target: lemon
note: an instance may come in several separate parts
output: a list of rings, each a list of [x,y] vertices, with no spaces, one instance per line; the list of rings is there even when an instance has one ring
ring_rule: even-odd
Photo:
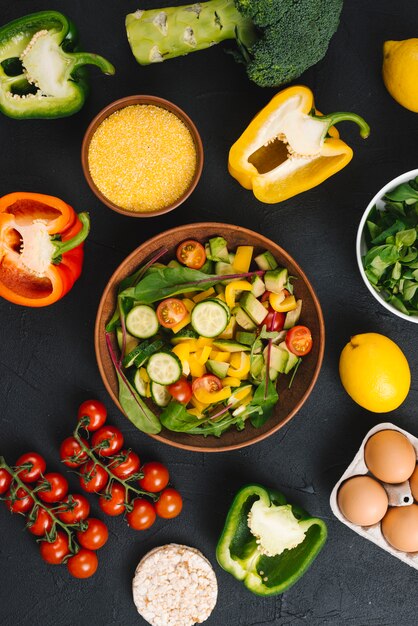
[[[413,38],[400,41],[385,41],[383,48],[383,66],[382,70],[384,83],[391,96],[400,104],[406,108],[414,112],[418,112],[418,38]]]
[[[361,406],[371,411],[382,413],[396,409],[405,399],[409,391],[411,378],[407,359],[397,344],[387,337],[377,333],[365,333],[354,336],[344,348],[340,356],[339,369],[341,381],[345,389],[352,399]]]

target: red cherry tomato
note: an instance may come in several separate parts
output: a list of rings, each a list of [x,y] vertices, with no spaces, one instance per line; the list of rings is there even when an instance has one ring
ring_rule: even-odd
[[[60,457],[63,462],[67,467],[74,468],[80,466],[88,460],[88,456],[76,439],[73,437],[67,437],[62,443],[60,447]],[[87,440],[82,439],[83,443],[88,447],[89,447]]]
[[[80,420],[84,417],[89,417],[89,423],[85,427],[88,431],[92,432],[97,430],[103,426],[106,421],[107,415],[107,411],[105,406],[100,401],[96,400],[87,400],[81,404],[78,410],[78,420]]]
[[[167,468],[162,464],[158,462],[149,462],[144,465],[141,471],[145,475],[139,481],[140,487],[144,490],[153,493],[157,493],[166,487],[169,481],[169,473]]]
[[[87,499],[82,494],[69,494],[60,504],[60,509],[56,516],[63,522],[67,524],[74,524],[87,518],[90,512],[90,505]],[[68,504],[68,510],[61,510],[66,508]]]
[[[216,376],[211,374],[206,374],[194,380],[192,386],[193,393],[201,389],[209,393],[214,393],[220,391],[222,388],[222,383],[220,379]]]
[[[56,539],[53,542],[43,541],[40,544],[40,550],[41,556],[43,560],[50,564],[60,564],[63,560],[70,552],[68,542],[68,538],[67,534],[62,531],[58,531]]]
[[[14,503],[9,499],[6,500],[6,504],[9,510],[13,513],[25,513],[29,511],[33,506],[34,502],[31,496],[22,488],[18,488],[14,496]],[[10,490],[5,497],[9,498],[11,497]]]
[[[104,488],[108,481],[108,475],[106,471],[100,466],[96,464],[92,461],[88,461],[81,469],[80,484],[83,489],[89,493],[94,492],[100,492]]]
[[[112,483],[109,494],[103,495],[99,498],[99,506],[103,512],[110,516],[117,516],[125,512],[125,508],[126,492],[124,487],[118,483]]]
[[[141,498],[137,498],[132,503],[132,510],[126,514],[126,519],[129,526],[136,530],[146,530],[152,526],[156,518],[156,512],[154,506],[148,501]]]
[[[37,536],[44,536],[52,527],[52,519],[48,512],[44,508],[40,507],[36,511],[34,520],[27,526],[28,531]]]
[[[120,462],[116,461],[112,461],[109,465],[109,469],[111,470],[113,474],[119,478],[124,479],[128,478],[139,471],[140,465],[140,459],[138,455],[131,450],[122,450],[119,454],[124,456],[125,460]]]
[[[124,442],[123,436],[119,429],[109,425],[101,428],[95,432],[92,438],[92,446],[99,455],[105,457],[112,456],[120,451]]]
[[[12,476],[8,473],[6,469],[2,468],[0,468],[0,495],[4,494],[9,488],[11,484],[12,480]]]
[[[260,299],[262,301],[260,302],[265,302],[269,300],[269,297],[271,292],[266,290],[262,295]]]
[[[31,465],[28,468],[20,471],[18,470],[19,477],[23,482],[27,483],[31,483],[37,481],[45,471],[46,467],[46,463],[42,456],[35,452],[28,452],[19,457],[16,463],[17,467],[24,465]]]
[[[170,519],[175,517],[179,515],[182,509],[183,505],[182,498],[178,491],[172,488],[166,488],[161,494],[158,500],[155,504],[155,508],[158,516],[166,519]]]
[[[178,246],[176,253],[177,258],[179,262],[188,267],[194,269],[200,269],[204,264],[206,260],[206,256],[205,249],[202,244],[195,240],[186,240]]]
[[[83,579],[90,577],[96,572],[98,565],[98,559],[96,553],[90,550],[83,548],[81,548],[78,553],[68,559],[67,564],[68,570],[73,577]]]
[[[63,499],[68,494],[68,482],[64,476],[58,473],[51,472],[44,475],[44,478],[42,482],[45,481],[45,488],[40,489],[37,493],[39,497],[43,502],[50,503],[54,503]]]
[[[278,332],[282,330],[284,326],[286,316],[285,313],[276,311],[271,307],[268,308],[268,313],[266,317],[262,322],[261,326],[266,325],[267,331],[274,332]]]
[[[168,386],[167,388],[172,397],[180,403],[183,404],[187,404],[190,400],[192,396],[192,388],[191,384],[187,381],[185,377],[181,377],[178,381]]]
[[[156,311],[158,320],[161,326],[168,328],[172,328],[182,321],[186,316],[188,312],[185,306],[181,300],[176,298],[168,298],[159,303]]]
[[[307,355],[312,349],[313,342],[310,330],[307,327],[299,325],[289,329],[285,337],[286,345],[291,352],[297,356],[300,357]]]
[[[104,546],[108,539],[108,530],[106,525],[101,520],[94,518],[88,518],[86,521],[88,525],[87,529],[83,531],[77,531],[77,539],[82,547],[91,550],[96,550]]]

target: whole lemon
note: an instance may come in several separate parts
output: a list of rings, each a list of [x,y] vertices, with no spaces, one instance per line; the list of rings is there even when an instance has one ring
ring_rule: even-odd
[[[384,83],[391,96],[400,104],[406,108],[414,112],[418,112],[418,38],[413,38],[401,41],[385,41],[383,48],[383,66],[382,70]]]
[[[354,336],[344,348],[340,356],[339,371],[342,384],[349,395],[361,406],[371,411],[383,413],[396,409],[405,399],[409,391],[411,379],[410,371],[407,359],[397,344],[387,337],[377,333],[365,333]]]

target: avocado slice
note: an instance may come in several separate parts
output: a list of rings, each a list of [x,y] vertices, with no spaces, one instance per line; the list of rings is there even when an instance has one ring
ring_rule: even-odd
[[[240,300],[240,304],[243,309],[252,320],[257,326],[261,324],[267,316],[268,312],[267,310],[259,300],[257,300],[251,292],[245,292]]]
[[[265,285],[267,290],[276,293],[280,293],[284,288],[287,282],[288,276],[288,272],[286,268],[279,268],[270,271],[266,271],[264,278]]]
[[[260,270],[273,270],[279,266],[270,251],[266,251],[254,258],[254,262],[255,261]]]

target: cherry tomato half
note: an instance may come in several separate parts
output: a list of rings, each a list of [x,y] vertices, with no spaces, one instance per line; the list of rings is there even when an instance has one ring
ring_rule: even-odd
[[[126,519],[129,526],[136,530],[145,530],[151,527],[155,521],[156,517],[156,511],[153,505],[147,500],[141,498],[137,498],[132,503],[132,510],[126,514]]]
[[[160,325],[166,328],[172,328],[182,321],[187,316],[187,310],[182,301],[176,298],[169,298],[162,301],[158,306],[156,312]]]
[[[96,571],[98,567],[98,559],[96,553],[90,550],[83,548],[81,548],[78,553],[68,559],[67,564],[68,570],[73,577],[83,579],[92,576]]]
[[[222,383],[220,379],[216,376],[211,374],[207,374],[195,379],[192,385],[193,393],[201,389],[209,393],[216,393],[222,389]]]
[[[0,495],[4,494],[9,488],[11,484],[12,480],[12,476],[8,473],[6,469],[2,468],[0,470]]]
[[[13,513],[25,513],[29,511],[33,506],[34,502],[31,496],[22,488],[18,488],[14,496],[14,503],[9,499],[6,500],[6,504],[9,510]],[[11,495],[10,492],[8,492],[5,497],[10,499]]]
[[[268,313],[266,317],[263,321],[261,326],[266,324],[267,331],[274,332],[278,332],[282,330],[284,326],[286,316],[285,313],[275,311],[272,307],[268,307]]]
[[[74,524],[87,518],[90,512],[90,505],[87,499],[82,494],[69,494],[60,504],[60,510],[57,514],[57,517],[63,522],[67,524]],[[61,510],[66,508],[67,505],[67,510]]]
[[[155,508],[157,513],[159,517],[166,519],[170,519],[175,517],[179,515],[182,509],[183,505],[182,498],[178,491],[172,488],[166,488],[161,494],[159,500],[155,504]]]
[[[53,542],[43,541],[40,544],[40,550],[41,556],[43,560],[50,564],[60,564],[63,560],[70,552],[68,542],[68,538],[66,534],[62,531],[58,531],[56,539]]]
[[[103,512],[110,516],[116,516],[120,515],[125,512],[125,507],[126,493],[125,488],[121,485],[117,483],[112,483],[109,494],[103,495],[99,498],[99,506]]]
[[[138,455],[131,450],[122,450],[119,454],[125,458],[125,460],[119,461],[114,460],[109,464],[109,468],[115,476],[119,478],[124,479],[128,478],[139,471],[140,465],[140,459]]]
[[[205,250],[202,244],[195,240],[186,240],[178,246],[176,253],[177,258],[179,262],[188,267],[194,269],[200,269],[204,264],[206,260],[206,255]]]
[[[104,426],[95,432],[91,439],[92,446],[99,455],[105,457],[112,456],[120,451],[124,442],[123,436],[120,430],[113,426],[109,425],[108,426]]]
[[[68,482],[64,476],[58,473],[51,472],[44,475],[45,486],[37,492],[39,497],[43,502],[50,503],[54,503],[63,499],[68,494]]]
[[[95,518],[88,518],[86,521],[88,525],[87,529],[83,531],[77,531],[77,539],[82,547],[91,550],[96,550],[104,546],[108,539],[108,529],[104,522]]]
[[[27,483],[31,483],[37,481],[45,471],[46,467],[46,463],[42,456],[35,452],[28,452],[19,457],[16,463],[17,467],[24,465],[29,465],[32,467],[20,471],[18,470],[19,477],[23,482]]]
[[[82,488],[86,491],[90,493],[95,492],[100,492],[108,482],[108,475],[105,469],[91,461],[88,461],[81,469],[80,484]]]
[[[84,417],[89,417],[89,422],[85,429],[91,432],[95,431],[102,427],[106,421],[107,416],[107,412],[106,408],[103,403],[97,400],[87,400],[81,404],[78,410],[78,420],[80,420]]]
[[[169,481],[169,473],[167,468],[162,464],[158,462],[149,462],[144,465],[141,470],[144,475],[139,481],[140,487],[144,490],[153,493],[157,493],[166,487]]]
[[[88,460],[88,456],[79,443],[74,437],[67,437],[62,443],[60,447],[60,457],[63,462],[67,467],[74,468],[80,466]],[[83,443],[88,447],[88,443],[86,439],[82,439]]]
[[[167,388],[172,397],[176,400],[182,404],[187,404],[190,400],[192,396],[192,388],[191,384],[187,381],[185,377],[181,377],[178,381],[168,386]]]
[[[52,527],[52,519],[48,512],[42,507],[38,507],[35,513],[34,520],[29,523],[27,527],[29,531],[33,534],[37,536],[44,536]]]
[[[304,326],[298,325],[288,330],[285,339],[286,345],[290,351],[294,354],[299,357],[307,355],[312,349],[313,342],[310,330]]]

